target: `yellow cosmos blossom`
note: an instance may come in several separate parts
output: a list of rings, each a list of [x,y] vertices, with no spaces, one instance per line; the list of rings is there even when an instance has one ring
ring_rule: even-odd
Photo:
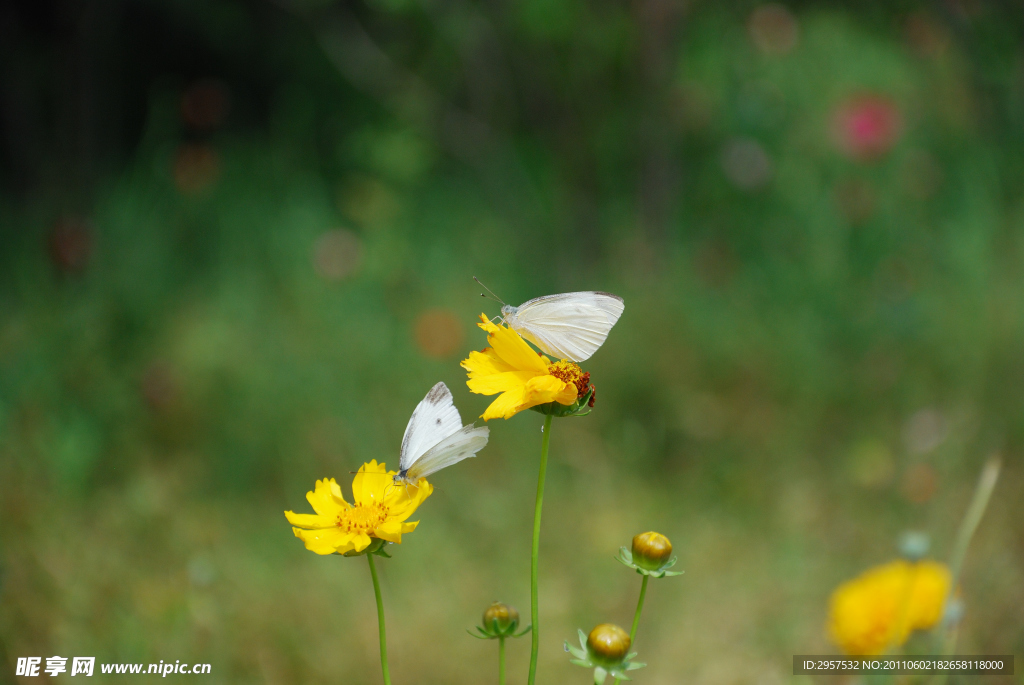
[[[850,655],[864,656],[881,654],[889,647],[902,645],[913,631],[932,628],[941,618],[951,581],[949,569],[943,564],[932,561],[910,562],[898,560],[868,570],[858,577],[839,586],[832,594],[828,629],[834,642]]]
[[[533,350],[517,332],[507,327],[491,323],[485,315],[481,314],[482,323],[477,325],[487,332],[489,346],[481,352],[473,351],[460,365],[467,370],[469,378],[467,384],[472,392],[485,395],[501,394],[481,415],[485,421],[494,418],[510,418],[520,411],[536,406],[553,402],[568,406],[585,396],[589,389],[589,373],[584,373],[576,363],[565,361],[552,362],[545,356]]]
[[[344,499],[340,487],[333,478],[318,480],[314,491],[307,493],[307,498],[316,514],[300,514],[286,510],[285,515],[292,525],[295,536],[303,540],[307,549],[322,555],[337,553],[360,552],[368,547],[374,538],[401,544],[401,534],[414,531],[419,522],[405,522],[432,492],[432,486],[422,477],[416,485],[395,484],[393,478],[396,472],[387,472],[385,464],[372,461],[362,466],[354,477],[352,487],[354,504],[350,505]]]

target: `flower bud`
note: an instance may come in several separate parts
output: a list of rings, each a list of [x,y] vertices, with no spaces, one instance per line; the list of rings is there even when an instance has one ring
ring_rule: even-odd
[[[520,618],[518,611],[513,607],[499,602],[495,602],[483,613],[483,625],[485,629],[499,635],[507,635],[514,632],[517,628],[519,624]]]
[[[621,663],[628,653],[631,643],[629,635],[619,626],[612,624],[600,624],[591,631],[586,642],[588,652],[595,662],[605,665],[614,666]]]
[[[659,569],[668,561],[672,554],[672,544],[667,537],[659,533],[651,531],[636,535],[632,542],[632,562],[641,568],[651,571],[655,571]]]

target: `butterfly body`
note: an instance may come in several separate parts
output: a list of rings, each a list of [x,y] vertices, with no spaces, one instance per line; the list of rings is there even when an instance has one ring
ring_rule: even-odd
[[[578,362],[588,359],[604,342],[608,334],[625,309],[622,298],[612,294],[596,291],[583,291],[544,296],[530,300],[519,306],[503,305],[501,312],[505,323],[546,353],[558,358]]]
[[[460,415],[454,404],[450,391],[444,383],[437,383],[417,406],[409,420],[402,442],[399,470],[393,478],[395,484],[416,485],[420,479],[428,476],[441,469],[473,456],[487,444],[490,429],[471,425],[463,426]]]

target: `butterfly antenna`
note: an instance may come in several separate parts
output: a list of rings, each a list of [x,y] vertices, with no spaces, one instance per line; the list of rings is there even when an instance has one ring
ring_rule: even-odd
[[[492,299],[500,304],[505,305],[504,301],[497,296],[485,285],[475,276],[473,276],[473,280],[475,281],[482,287],[490,294]],[[482,298],[487,296],[482,293],[481,294]]]

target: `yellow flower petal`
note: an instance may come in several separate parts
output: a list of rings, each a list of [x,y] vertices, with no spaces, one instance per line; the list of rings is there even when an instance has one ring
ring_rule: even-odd
[[[291,511],[286,511],[285,514],[288,521],[294,526],[307,529],[311,529],[330,528],[335,526],[335,519],[317,514],[297,514]]]
[[[417,485],[401,484],[394,486],[385,503],[389,508],[388,520],[404,521],[415,512],[418,507],[433,491],[433,487],[422,477]]]
[[[525,395],[525,385],[520,387],[511,389],[497,397],[487,408],[482,416],[485,421],[496,418],[510,418],[524,408],[523,403]]]
[[[471,351],[468,358],[461,363],[461,366],[467,370],[470,378],[475,378],[489,375],[515,371],[515,368],[504,361],[494,353],[493,348],[488,347],[481,352]]]
[[[831,596],[828,628],[833,641],[850,655],[879,655],[894,646],[902,645],[913,630],[931,629],[940,619],[951,582],[948,567],[933,561],[922,561],[915,564],[899,560],[870,569],[858,577],[839,586]]]
[[[386,498],[386,489],[393,484],[393,477],[388,474],[384,463],[378,464],[374,459],[364,465],[359,470],[353,479],[353,499],[356,505],[364,505],[374,501],[380,502]]]
[[[574,385],[568,384],[553,376],[546,375],[534,377],[527,382],[524,403],[528,407],[551,402],[558,402],[564,405],[569,405],[577,400],[577,389]]]
[[[539,378],[531,371],[511,371],[473,378],[467,381],[467,385],[475,394],[491,395],[522,387],[535,378]]]
[[[313,530],[305,530],[298,528],[293,528],[294,535],[303,540],[307,549],[321,555],[332,554],[336,552],[344,553],[352,548],[351,543],[352,535],[343,532],[336,528]]]
[[[538,353],[533,350],[513,329],[490,325],[494,328],[488,333],[488,341],[497,356],[506,363],[519,370],[530,371],[540,374],[546,373],[547,365]]]
[[[374,532],[375,537],[395,543],[400,544],[403,525],[400,521],[391,520],[379,526],[378,526]]]
[[[315,490],[307,493],[307,499],[317,514],[330,517],[337,515],[346,505],[341,493],[340,487],[333,478],[329,480],[325,479],[316,481]]]
[[[365,533],[358,533],[352,537],[352,549],[357,552],[360,552],[370,545],[371,541],[371,537]]]

